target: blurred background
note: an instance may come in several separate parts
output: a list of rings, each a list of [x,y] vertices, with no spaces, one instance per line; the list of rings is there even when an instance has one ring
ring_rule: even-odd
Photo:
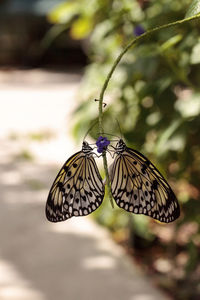
[[[176,222],[166,225],[161,224],[145,216],[131,215],[117,208],[112,209],[107,198],[101,207],[87,219],[86,223],[78,218],[57,226],[47,223],[44,214],[44,207],[49,188],[60,166],[71,155],[81,147],[82,140],[89,127],[98,118],[98,108],[93,99],[98,98],[101,87],[115,59],[131,39],[150,28],[184,18],[191,1],[187,0],[161,0],[157,1],[143,0],[91,0],[88,6],[88,0],[65,1],[61,0],[0,0],[0,131],[1,207],[0,286],[0,299],[54,299],[66,284],[63,277],[58,288],[56,284],[57,274],[69,266],[60,259],[55,270],[52,262],[61,252],[68,262],[66,245],[74,251],[73,244],[76,250],[70,259],[75,266],[73,277],[78,273],[84,277],[84,267],[81,274],[76,257],[83,259],[85,268],[91,268],[92,263],[85,258],[86,247],[85,242],[93,249],[97,243],[94,231],[101,229],[89,221],[91,218],[109,230],[114,241],[122,247],[144,274],[170,299],[193,300],[200,299],[200,130],[200,21],[195,21],[155,33],[145,42],[130,50],[123,58],[111,80],[104,100],[107,104],[105,109],[103,122],[105,131],[114,134],[120,134],[116,119],[119,121],[123,135],[128,145],[138,150],[148,157],[168,180],[178,198],[181,208],[181,216]],[[106,266],[102,277],[97,278],[99,283],[113,267],[112,246],[100,262]],[[93,293],[85,298],[83,285],[79,285],[81,295],[74,293],[71,299],[93,299],[98,293],[99,286],[94,288]],[[113,299],[148,299],[146,298],[131,298],[132,291],[126,295],[119,295]],[[90,140],[98,138],[97,128],[90,131]],[[31,286],[29,280],[35,278],[35,285]],[[108,294],[102,297],[110,300],[113,296]],[[55,248],[50,252],[52,242]],[[119,273],[122,267],[118,266]]]

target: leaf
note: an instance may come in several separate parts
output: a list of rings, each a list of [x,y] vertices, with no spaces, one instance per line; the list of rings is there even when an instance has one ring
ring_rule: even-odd
[[[155,148],[155,152],[157,156],[162,156],[168,152],[166,151],[172,150],[179,151],[177,150],[183,149],[185,143],[185,139],[183,134],[177,132],[182,122],[182,120],[180,119],[176,119],[172,121],[171,125],[168,126],[160,136],[157,143]]]
[[[185,18],[188,18],[198,14],[200,14],[200,0],[193,0],[189,7],[187,12],[185,16]]]
[[[176,100],[175,107],[175,109],[181,114],[183,118],[192,118],[198,116],[200,113],[200,100],[199,102],[200,94],[198,93],[194,93],[183,99],[180,98],[177,102]]]
[[[90,33],[93,27],[93,20],[89,17],[80,17],[74,22],[73,23],[70,32],[72,38],[75,39],[83,39],[87,37]]]
[[[170,48],[171,48],[182,40],[183,36],[180,34],[178,34],[169,39],[160,46],[160,50],[163,52],[169,49]]]
[[[133,219],[132,219],[134,231],[137,235],[141,237],[146,239],[147,240],[152,241],[154,238],[154,236],[152,232],[151,233],[148,227],[149,222],[148,218],[144,218],[146,217],[142,215],[134,215]]]
[[[79,14],[79,8],[78,3],[70,2],[65,2],[59,5],[55,8],[48,14],[48,21],[52,23],[59,23],[64,24],[70,22],[73,17],[78,14]]]
[[[200,63],[200,54],[199,56],[200,50],[200,38],[198,42],[194,47],[193,47],[190,59],[191,64],[196,64]]]

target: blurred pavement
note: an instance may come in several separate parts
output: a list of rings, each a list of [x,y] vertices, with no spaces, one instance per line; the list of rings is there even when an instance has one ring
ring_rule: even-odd
[[[167,299],[135,265],[132,260],[125,255],[122,249],[111,240],[107,231],[95,224],[90,217],[73,218],[65,222],[54,224],[47,221],[44,214],[44,208],[49,188],[59,168],[68,157],[80,149],[81,145],[75,146],[69,130],[65,129],[70,123],[71,113],[74,107],[80,79],[80,74],[74,73],[56,73],[39,70],[27,71],[0,72],[0,102],[1,106],[0,115],[0,187],[1,195],[0,224],[0,300],[142,300],[162,300]],[[34,138],[40,132],[53,133],[53,138],[39,141]]]

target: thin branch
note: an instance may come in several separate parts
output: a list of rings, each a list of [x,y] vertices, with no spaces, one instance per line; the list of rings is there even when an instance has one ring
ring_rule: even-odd
[[[163,29],[165,29],[191,21],[200,18],[200,13],[196,15],[188,18],[187,18],[170,23],[159,26],[149,30],[132,40],[124,49],[119,55],[115,61],[110,71],[107,76],[100,93],[99,102],[99,131],[100,135],[104,136],[103,121],[103,100],[104,94],[106,90],[110,80],[117,66],[126,52],[132,47],[139,42],[140,42],[151,35],[152,34]],[[108,189],[108,194],[112,207],[114,207],[113,202],[111,190],[111,185],[109,176],[107,160],[106,155],[106,150],[103,154],[103,159],[104,167],[106,178],[106,182]]]

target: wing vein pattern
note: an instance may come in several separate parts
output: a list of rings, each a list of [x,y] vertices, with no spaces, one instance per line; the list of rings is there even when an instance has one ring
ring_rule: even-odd
[[[110,173],[112,195],[115,200],[117,205],[127,211],[137,214],[143,214],[163,222],[168,223],[173,221],[179,217],[180,213],[179,205],[175,195],[171,188],[164,178],[153,164],[143,155],[137,151],[125,146],[124,151],[118,151],[116,150],[114,163],[111,168],[111,175]]]
[[[48,220],[54,222],[58,222],[66,220],[74,216],[84,216],[89,214],[96,210],[101,204],[103,200],[104,194],[104,186],[95,161],[92,154],[86,154],[82,151],[79,151],[68,159],[63,166],[57,176],[51,188],[47,199],[46,208],[46,215]]]

